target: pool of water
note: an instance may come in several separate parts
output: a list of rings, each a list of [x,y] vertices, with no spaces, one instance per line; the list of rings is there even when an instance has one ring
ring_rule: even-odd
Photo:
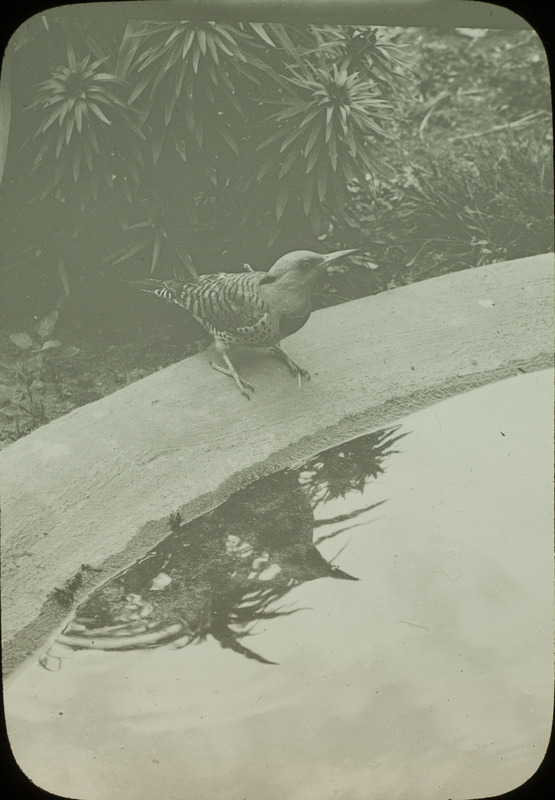
[[[552,519],[552,370],[521,376],[450,399],[404,419],[399,425],[360,437],[246,488],[209,514],[185,525],[174,515],[171,534],[138,563],[94,591],[37,658],[21,667],[5,684],[5,701],[10,741],[18,762],[35,783],[57,794],[90,800],[216,800],[441,799],[499,794],[524,782],[540,764],[551,731],[553,686]]]

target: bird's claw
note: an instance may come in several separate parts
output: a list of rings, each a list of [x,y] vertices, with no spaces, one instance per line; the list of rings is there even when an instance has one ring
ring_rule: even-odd
[[[210,360],[209,365],[215,370],[233,378],[241,393],[244,396],[250,401],[250,396],[249,391],[254,392],[255,390],[253,386],[239,375],[234,369],[228,369],[221,366]]]
[[[289,365],[288,363],[289,368],[295,378],[297,376],[299,389],[301,388],[302,384],[302,378],[305,378],[308,382],[310,379],[310,373],[305,369],[301,368],[296,365]]]
[[[301,367],[287,355],[287,354],[281,347],[275,346],[271,348],[271,352],[285,363],[293,375],[293,376],[298,378],[299,384],[299,389],[301,386],[301,378],[305,378],[308,382],[311,378],[309,371]]]

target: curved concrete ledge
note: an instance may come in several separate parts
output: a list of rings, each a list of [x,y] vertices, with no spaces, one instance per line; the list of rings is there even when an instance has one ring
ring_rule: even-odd
[[[257,387],[253,399],[247,403],[230,380],[209,369],[207,352],[180,362],[47,425],[8,447],[0,456],[3,489],[2,586],[4,669],[8,671],[36,648],[69,611],[63,601],[77,601],[99,580],[128,564],[168,533],[167,518],[179,508],[186,521],[216,505],[239,487],[260,476],[291,465],[321,449],[384,424],[445,397],[503,377],[552,365],[553,255],[547,254],[452,274],[317,312],[305,327],[285,343],[290,353],[312,372],[312,380],[300,389],[285,365],[264,353],[240,351],[234,360],[242,374]],[[54,599],[52,593],[55,588],[68,590]]]

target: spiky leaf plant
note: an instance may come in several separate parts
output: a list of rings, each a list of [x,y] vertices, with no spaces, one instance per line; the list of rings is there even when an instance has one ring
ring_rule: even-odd
[[[41,117],[33,138],[41,140],[32,170],[44,172],[40,200],[51,194],[63,201],[75,199],[76,191],[82,211],[93,200],[97,199],[102,185],[112,188],[119,187],[129,202],[139,182],[143,160],[138,143],[144,136],[138,126],[133,112],[121,96],[122,81],[114,73],[105,71],[104,65],[108,57],[99,58],[93,61],[89,55],[78,61],[72,45],[67,45],[67,65],[58,65],[52,71],[51,77],[38,85],[35,98],[29,108]]]
[[[273,174],[279,186],[275,200],[276,220],[280,221],[287,203],[293,200],[301,200],[303,213],[310,218],[315,232],[320,234],[321,206],[327,199],[334,207],[343,207],[345,186],[356,179],[364,181],[367,173],[371,175],[380,170],[380,140],[391,136],[384,126],[384,121],[391,116],[391,105],[376,93],[371,82],[334,64],[330,73],[323,69],[296,71],[288,81],[287,95],[280,102],[280,109],[268,119],[276,130],[258,146],[257,150],[262,156],[256,179],[260,181],[269,173]]]
[[[129,96],[129,103],[140,109],[141,119],[151,131],[153,163],[157,162],[166,143],[187,163],[200,165],[207,179],[215,186],[230,160],[238,157],[241,144],[241,123],[246,117],[244,106],[249,91],[238,92],[239,85],[255,89],[261,84],[257,73],[268,72],[269,68],[257,54],[260,47],[253,36],[248,34],[238,26],[221,23],[184,21],[180,22],[147,22],[127,30],[122,43],[118,68],[121,75],[133,81],[134,87]],[[264,34],[263,26],[255,26],[258,37]]]
[[[393,44],[373,29],[359,29],[348,26],[310,27],[311,45],[299,44],[300,59],[287,65],[284,82],[277,99],[268,99],[279,109],[262,120],[261,128],[271,134],[258,144],[258,169],[255,178],[260,190],[253,195],[256,207],[264,206],[264,195],[272,198],[276,235],[283,219],[308,219],[315,237],[326,232],[330,213],[341,214],[349,185],[357,182],[365,184],[383,171],[387,162],[384,141],[395,138],[393,98],[399,84],[407,80],[406,58],[396,56]]]

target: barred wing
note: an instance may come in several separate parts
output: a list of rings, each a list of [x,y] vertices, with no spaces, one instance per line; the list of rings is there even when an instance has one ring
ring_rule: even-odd
[[[240,329],[255,327],[270,310],[268,304],[260,297],[258,286],[265,273],[259,272],[252,272],[243,274],[233,274],[223,273],[215,275],[202,275],[197,284],[182,284],[175,291],[174,301],[188,310],[202,323],[216,331],[226,331],[230,333],[245,332]]]

